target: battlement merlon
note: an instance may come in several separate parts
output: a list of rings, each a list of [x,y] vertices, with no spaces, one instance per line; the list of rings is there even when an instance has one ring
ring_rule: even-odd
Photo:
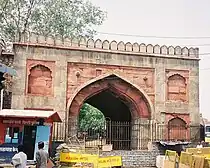
[[[71,38],[73,39],[67,38],[63,39],[57,36],[55,37],[50,36],[44,37],[46,36],[39,35],[32,33],[28,34],[26,34],[22,35],[21,40],[20,42],[15,42],[14,45],[17,44],[42,46],[58,48],[72,49],[89,50],[93,51],[93,50],[97,51],[112,52],[116,53],[116,52],[128,54],[147,55],[165,57],[173,58],[190,59],[198,59],[199,61],[199,48],[191,48],[176,46],[177,47],[170,46],[168,47],[164,45],[162,46],[156,45],[154,46],[150,44],[147,45],[143,43],[140,44],[136,43],[132,44],[129,42],[125,43],[121,41],[121,42],[117,43],[116,41],[112,41],[110,42],[106,40],[102,41],[99,39],[95,40],[91,39],[87,39],[83,37],[77,38]]]

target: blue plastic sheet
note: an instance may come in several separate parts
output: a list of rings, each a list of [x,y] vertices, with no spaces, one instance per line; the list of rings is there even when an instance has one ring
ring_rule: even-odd
[[[1,63],[0,64],[0,72],[3,73],[7,73],[12,76],[17,76],[17,74],[16,70]]]

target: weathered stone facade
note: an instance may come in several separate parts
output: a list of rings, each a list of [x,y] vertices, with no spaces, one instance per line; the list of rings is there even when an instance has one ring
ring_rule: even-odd
[[[123,167],[130,168],[136,167],[141,168],[152,168],[156,167],[156,156],[160,155],[161,153],[157,150],[153,150],[155,151],[119,151],[105,152],[101,154],[104,156],[108,156],[112,155],[117,156],[122,156]]]
[[[53,109],[59,112],[63,120],[71,119],[77,116],[79,108],[87,98],[100,92],[104,88],[111,87],[115,89],[115,93],[130,103],[130,111],[133,111],[134,119],[145,118],[150,119],[158,123],[166,123],[175,118],[182,120],[188,125],[199,125],[200,121],[199,114],[199,66],[198,49],[191,48],[169,47],[156,45],[156,46],[134,43],[134,44],[119,42],[121,43],[96,40],[97,41],[89,40],[87,41],[82,38],[78,41],[75,39],[66,39],[63,41],[58,38],[55,39],[48,37],[37,36],[32,34],[29,39],[25,38],[19,43],[14,43],[14,66],[19,75],[14,80],[12,100],[12,108],[17,109],[31,108],[48,109]],[[119,80],[118,84],[113,84],[109,78],[113,76]],[[108,84],[102,81],[109,80]]]

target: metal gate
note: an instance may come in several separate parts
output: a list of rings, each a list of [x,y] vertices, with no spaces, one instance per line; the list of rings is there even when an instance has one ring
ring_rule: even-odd
[[[107,144],[112,144],[114,150],[130,150],[131,148],[131,122],[125,122],[119,121],[121,122],[115,121],[107,121],[106,126],[106,140]]]
[[[168,140],[186,140],[187,138],[187,129],[186,124],[182,119],[177,118],[170,120],[168,123]]]
[[[99,130],[89,129],[85,132],[83,132],[79,130],[77,132],[77,137],[82,140],[86,140],[85,141],[86,148],[87,147],[101,146],[107,144],[112,144],[113,150],[130,150],[131,148],[131,122],[127,122],[111,121],[106,121],[105,123],[104,130]]]

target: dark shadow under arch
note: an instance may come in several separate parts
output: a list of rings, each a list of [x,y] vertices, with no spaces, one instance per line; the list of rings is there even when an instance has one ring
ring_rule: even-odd
[[[90,104],[98,109],[103,113],[105,117],[110,119],[112,121],[124,121],[131,122],[131,113],[129,107],[126,105],[130,102],[127,102],[121,98],[116,94],[109,89],[107,89],[93,96],[86,100],[87,103]]]
[[[130,102],[127,102],[120,97],[116,94],[110,89],[107,89],[87,99],[85,102],[95,107],[101,111],[106,119],[106,123],[101,123],[102,125],[106,125],[105,128],[104,134],[99,134],[104,137],[102,138],[104,139],[103,143],[112,144],[114,150],[127,150],[131,149],[131,144],[132,124],[131,125],[132,118],[131,113],[128,104]],[[91,135],[91,132],[88,132],[87,135]],[[93,132],[92,135],[94,134]]]

